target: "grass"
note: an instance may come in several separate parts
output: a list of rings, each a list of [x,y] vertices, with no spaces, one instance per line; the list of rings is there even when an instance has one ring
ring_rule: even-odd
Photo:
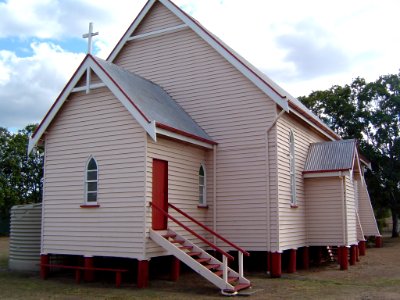
[[[299,271],[294,274],[285,274],[279,279],[269,279],[264,272],[254,272],[247,275],[252,282],[255,293],[251,296],[251,300],[265,299],[400,299],[400,264],[397,258],[400,251],[400,240],[388,240],[386,242],[386,247],[379,249],[372,248],[367,250],[367,256],[362,257],[360,262],[355,266],[351,266],[348,271],[339,271],[337,265],[330,265],[319,268],[313,268],[307,271]],[[47,280],[41,280],[37,274],[18,273],[6,271],[8,252],[8,239],[0,237],[0,299],[61,299],[65,300],[96,299],[108,299],[112,300],[125,299],[152,299],[173,300],[188,299],[194,300],[201,299],[222,299],[217,289],[198,275],[192,272],[184,273],[178,282],[172,282],[164,280],[151,280],[149,289],[137,289],[131,279],[125,277],[121,288],[115,288],[113,280],[100,282],[76,284],[73,274],[54,274]]]

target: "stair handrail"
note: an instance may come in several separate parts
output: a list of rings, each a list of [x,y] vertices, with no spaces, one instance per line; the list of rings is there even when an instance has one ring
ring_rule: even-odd
[[[168,202],[168,206],[172,208],[190,220],[204,229],[221,240],[227,244],[231,246],[237,250],[242,253],[246,256],[250,256],[250,254],[245,250],[226,239],[219,234],[208,227],[202,223],[192,217],[183,211],[172,204]]]
[[[187,231],[199,239],[204,242],[209,246],[220,253],[221,254],[226,257],[230,260],[234,260],[234,257],[226,252],[203,237],[198,234],[194,231],[172,216],[161,208],[159,207],[155,204],[149,201],[150,205],[150,206],[154,207],[174,222]]]

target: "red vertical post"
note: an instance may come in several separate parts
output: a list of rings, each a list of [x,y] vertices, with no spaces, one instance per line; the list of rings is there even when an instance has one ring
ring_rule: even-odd
[[[350,265],[355,265],[356,263],[356,247],[355,245],[351,245],[350,250]]]
[[[348,248],[345,246],[341,246],[340,249],[340,269],[343,270],[347,270],[348,268]]]
[[[148,287],[149,275],[149,261],[147,260],[140,260],[142,261],[138,261],[138,265],[137,284],[138,288],[144,288]]]
[[[360,256],[365,256],[366,254],[366,241],[359,241],[359,252]]]
[[[341,253],[342,255],[341,251],[342,253],[342,249],[339,245],[339,247],[337,247],[337,261],[340,266],[341,263]]]
[[[180,260],[174,256],[172,256],[171,269],[171,273],[170,277],[171,281],[178,281],[180,274]]]
[[[92,270],[84,270],[84,281],[88,282],[92,282],[94,279],[94,271]],[[93,257],[84,257],[84,267],[87,268],[93,268],[94,266],[94,261]]]
[[[383,244],[382,236],[375,236],[375,246],[376,248],[380,248],[384,245]]]
[[[118,289],[121,285],[122,281],[122,276],[121,272],[116,272],[116,286]]]
[[[302,250],[302,263],[303,269],[308,270],[309,268],[309,247],[303,247]]]
[[[45,264],[49,264],[49,255],[47,254],[41,254],[40,259],[41,266],[40,267],[40,275],[41,279],[46,279],[48,275],[48,273],[49,267],[42,265]]]
[[[271,271],[270,273],[272,278],[280,278],[281,276],[282,271],[281,264],[281,253],[277,252],[272,252],[271,255]]]
[[[296,271],[296,267],[297,261],[296,259],[297,253],[296,249],[290,249],[289,252],[289,262],[287,272],[290,273],[295,273]]]

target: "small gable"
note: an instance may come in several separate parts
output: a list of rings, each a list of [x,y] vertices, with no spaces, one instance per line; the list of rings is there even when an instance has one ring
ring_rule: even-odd
[[[172,27],[183,24],[183,22],[175,15],[162,4],[160,2],[156,1],[152,8],[149,12],[144,18],[134,32],[134,35],[138,35],[156,31]]]
[[[329,142],[325,142],[315,143],[311,144],[310,146],[303,173],[331,172],[349,170],[353,168],[353,164],[355,155],[356,147],[356,140],[352,139],[350,140],[341,140]]]
[[[84,60],[32,136],[29,144],[28,151],[29,153],[39,141],[52,121],[57,115],[71,93],[82,91],[90,92],[91,90],[106,86],[123,105],[132,116],[155,141],[157,133],[161,132],[165,135],[165,130],[173,132],[176,139],[176,133],[191,138],[190,143],[194,139],[210,144],[215,144],[203,129],[193,121],[189,115],[159,86],[135,74],[125,70],[111,63],[89,55]],[[98,83],[93,84],[91,81],[91,76],[86,76],[86,80],[83,79],[85,74],[91,74]],[[157,127],[161,129],[157,131]]]

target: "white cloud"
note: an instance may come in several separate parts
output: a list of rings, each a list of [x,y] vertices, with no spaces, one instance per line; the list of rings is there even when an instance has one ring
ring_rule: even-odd
[[[110,1],[106,0],[95,1],[91,0],[70,1],[44,0],[9,0],[4,3],[0,2],[0,38],[16,37],[22,40],[33,37],[41,39],[51,39],[57,41],[61,41],[70,38],[81,38],[82,34],[87,31],[89,22],[93,22],[96,31],[100,31],[100,35],[95,40],[103,55],[107,55],[118,40],[144,4],[145,0],[134,1],[130,0],[118,0],[118,4],[113,4],[110,8]]]
[[[400,2],[396,0],[375,1],[371,0],[339,0],[332,2],[312,0],[295,1],[289,0],[272,1],[258,0],[173,0],[234,49],[292,94],[297,96],[309,94],[312,90],[326,89],[335,84],[346,84],[359,75],[372,81],[382,74],[397,73],[400,67],[400,34],[397,15],[400,8]],[[18,57],[15,51],[0,51],[0,126],[21,127],[30,122],[39,121],[61,90],[84,55],[85,47],[77,53],[69,52],[57,46],[68,39],[74,38],[79,39],[87,31],[89,21],[94,22],[94,29],[100,33],[94,40],[95,54],[105,59],[146,2],[146,0],[119,0],[111,4],[109,0],[79,0],[8,0],[0,3],[0,38],[11,38],[19,40],[37,40],[31,45],[28,57]]]
[[[66,52],[58,46],[50,43],[32,43],[31,46],[33,52],[33,56],[21,58],[16,56],[15,53],[8,51],[0,51],[0,68],[5,72],[0,81],[0,126],[20,128],[25,126],[29,123],[39,122],[51,105],[82,59],[84,55]]]

